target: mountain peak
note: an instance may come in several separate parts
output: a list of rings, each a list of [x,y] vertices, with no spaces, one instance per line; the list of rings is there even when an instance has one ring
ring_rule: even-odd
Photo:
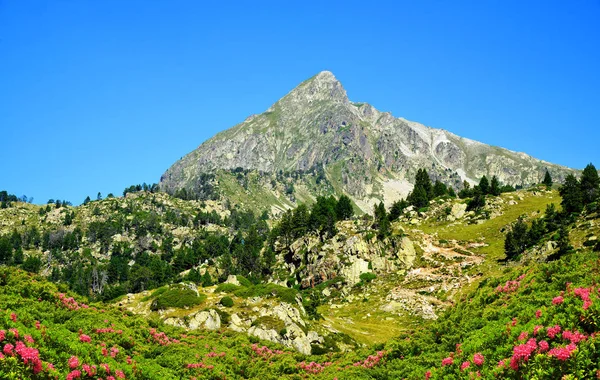
[[[349,101],[345,90],[342,85],[330,71],[321,71],[318,74],[303,82],[282,99],[282,101],[292,101],[295,103],[303,103],[317,101],[331,101],[339,103],[349,103]]]

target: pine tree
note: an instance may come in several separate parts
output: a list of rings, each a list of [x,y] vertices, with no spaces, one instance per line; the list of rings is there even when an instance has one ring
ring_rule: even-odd
[[[89,196],[87,196],[83,202],[83,205],[86,205],[91,202],[91,200]]]
[[[570,246],[569,234],[564,224],[562,224],[559,229],[558,235],[558,239],[557,244],[558,250],[557,254],[560,256],[565,254],[569,252],[572,248],[571,244]]]
[[[420,185],[416,185],[412,192],[411,192],[407,198],[408,202],[413,206],[418,209],[429,206],[429,200],[426,189]]]
[[[425,191],[426,196],[428,201],[434,198],[433,185],[432,187],[431,181],[427,172],[425,169],[419,169],[416,176],[415,181],[415,188],[419,186],[421,186]]]
[[[407,201],[403,199],[402,200],[394,202],[390,210],[389,217],[390,221],[394,221],[398,219],[402,214],[405,208],[409,205]]]
[[[448,194],[448,189],[446,185],[438,180],[437,180],[433,188],[434,197],[440,197],[444,196]]]
[[[551,188],[553,184],[553,180],[548,170],[546,170],[544,178],[542,183],[549,189]]]
[[[562,198],[561,204],[563,211],[569,214],[574,213],[578,213],[582,211],[584,205],[583,200],[584,200],[579,181],[570,173],[566,178],[564,184],[560,187],[559,191]]]
[[[593,164],[589,163],[583,171],[580,182],[580,186],[583,199],[583,203],[586,205],[596,201],[600,192],[600,179],[597,171]]]
[[[481,179],[479,185],[478,185],[481,192],[484,195],[490,194],[490,189],[489,182],[486,176],[484,175]]]
[[[490,189],[490,194],[497,196],[501,194],[501,187],[498,179],[495,175],[492,177]]]
[[[354,211],[352,205],[352,203],[349,197],[345,195],[341,195],[339,199],[336,204],[335,211],[337,220],[345,220],[350,219],[354,215]]]
[[[374,213],[374,218],[375,222],[373,226],[375,228],[378,230],[378,238],[383,239],[389,235],[390,226],[390,222],[384,205],[381,201],[375,208]]]

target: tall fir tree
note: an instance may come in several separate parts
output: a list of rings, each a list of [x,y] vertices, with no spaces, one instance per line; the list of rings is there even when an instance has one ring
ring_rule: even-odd
[[[583,170],[580,182],[580,186],[584,204],[588,204],[596,201],[600,192],[600,179],[597,171],[594,165],[590,162]]]
[[[569,214],[574,213],[578,213],[582,211],[584,205],[583,196],[580,184],[573,174],[569,174],[566,178],[564,184],[560,187],[559,191],[562,198],[561,204],[563,211]]]
[[[490,194],[497,196],[501,194],[501,188],[500,183],[497,177],[494,175],[492,178],[490,188]]]
[[[482,194],[485,195],[490,194],[490,190],[489,181],[485,175],[481,178],[481,179],[478,186]]]
[[[553,180],[548,170],[546,170],[544,178],[542,183],[549,189],[551,188],[553,184]]]

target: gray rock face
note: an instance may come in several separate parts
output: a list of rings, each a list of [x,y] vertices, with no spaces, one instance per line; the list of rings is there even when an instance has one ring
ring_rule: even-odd
[[[324,71],[301,84],[263,113],[249,117],[243,122],[214,136],[177,162],[162,175],[160,185],[162,189],[171,193],[180,188],[192,189],[200,180],[201,174],[223,169],[241,168],[269,172],[306,170],[317,167],[324,168],[328,179],[349,196],[365,211],[369,211],[376,199],[383,199],[387,205],[395,198],[406,195],[412,188],[416,170],[426,167],[431,177],[460,189],[464,180],[476,182],[484,175],[497,176],[502,183],[514,185],[540,183],[547,168],[557,183],[574,170],[532,158],[525,154],[487,145],[455,135],[442,129],[435,129],[381,112],[368,104],[351,102],[339,81],[330,72]]]

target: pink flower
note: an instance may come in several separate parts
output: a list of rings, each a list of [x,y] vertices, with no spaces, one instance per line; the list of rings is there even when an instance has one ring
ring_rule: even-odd
[[[425,376],[425,380],[429,380],[430,379],[432,375],[431,371],[426,371]]]
[[[464,371],[466,369],[470,367],[470,362],[468,361],[466,361],[462,363],[460,368]]]
[[[0,330],[0,341],[3,341],[4,340],[6,335],[6,331],[4,330]]]
[[[523,331],[523,333],[522,331],[518,338],[519,341],[523,341],[527,339],[528,337],[528,333],[527,331]]]
[[[542,311],[538,309],[535,314],[537,320],[538,319],[542,316]]]
[[[538,335],[539,330],[543,328],[544,327],[540,325],[536,325],[534,328],[534,330],[533,335],[536,336],[537,336],[537,333]]]
[[[12,355],[14,347],[12,344],[8,343],[3,347],[3,350],[4,354],[8,355]]]
[[[25,341],[31,344],[35,343],[34,339],[29,335],[25,335],[24,338]]]
[[[17,316],[13,311],[10,315],[10,319],[14,322],[17,322]]]
[[[87,343],[91,342],[91,337],[87,335],[83,334],[82,333],[79,337],[80,342]]]
[[[561,331],[561,327],[557,325],[553,326],[555,327],[551,327],[547,328],[547,335],[552,339],[554,339],[556,335],[560,333]]]
[[[474,364],[479,366],[483,365],[484,361],[485,361],[484,356],[480,353],[475,353],[473,357],[473,362]]]
[[[125,375],[123,371],[121,370],[115,370],[115,374],[116,378],[123,379],[125,379]]]
[[[558,297],[553,298],[552,303],[554,305],[558,305],[563,303],[564,302],[564,298],[561,296],[556,296]]]
[[[75,356],[71,356],[68,361],[68,364],[70,369],[74,369],[78,367],[79,365],[79,359]],[[80,377],[80,374],[79,375]]]
[[[442,360],[442,366],[452,365],[453,363],[453,357],[448,357]]]
[[[40,321],[36,320],[35,322],[35,326],[38,331],[41,327],[41,325]]]
[[[572,343],[564,347],[551,349],[548,354],[553,357],[557,358],[558,360],[565,361],[569,358],[572,352],[576,350],[576,345]]]
[[[543,340],[539,342],[539,349],[540,353],[543,353],[548,351],[549,347],[549,345],[547,341]]]
[[[81,372],[78,370],[74,370],[67,374],[66,380],[70,380],[74,379],[82,377],[81,376]]]
[[[500,360],[498,363],[497,367],[504,367],[505,365],[505,360]]]

